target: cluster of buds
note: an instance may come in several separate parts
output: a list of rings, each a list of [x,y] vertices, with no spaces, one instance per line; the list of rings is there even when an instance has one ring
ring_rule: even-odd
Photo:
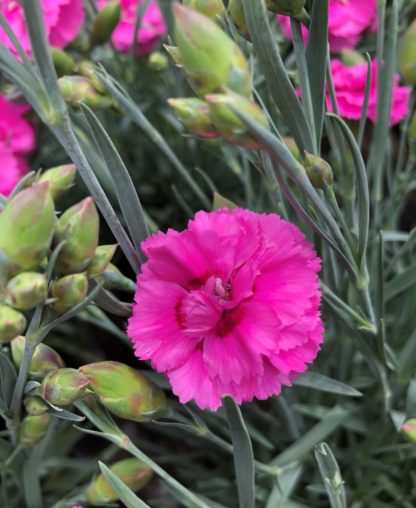
[[[268,122],[262,110],[252,99],[252,79],[248,63],[242,51],[226,33],[209,17],[203,14],[203,5],[212,12],[216,12],[215,6],[219,2],[188,1],[186,4],[198,10],[194,10],[180,4],[174,4],[175,22],[176,20],[175,37],[177,46],[167,48],[177,64],[182,67],[189,81],[199,98],[191,98],[169,99],[169,104],[177,117],[192,134],[204,138],[222,137],[233,144],[252,149],[261,148],[247,130],[238,113],[243,113],[267,128]]]

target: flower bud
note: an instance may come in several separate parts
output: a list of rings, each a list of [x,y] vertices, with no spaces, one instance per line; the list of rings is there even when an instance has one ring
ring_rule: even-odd
[[[93,277],[98,275],[103,272],[107,268],[111,261],[118,246],[117,243],[113,245],[104,245],[98,246],[90,263],[88,266],[87,272],[88,276]]]
[[[6,343],[12,341],[16,337],[23,333],[26,327],[26,319],[24,315],[17,311],[5,305],[0,305],[0,343]]]
[[[398,53],[398,67],[400,72],[403,77],[406,84],[412,85],[416,85],[416,18],[400,39]]]
[[[168,66],[169,64],[168,59],[165,54],[164,54],[159,51],[155,51],[149,55],[147,62],[148,67],[152,70],[158,72],[164,71]]]
[[[39,183],[47,182],[49,185],[49,189],[54,199],[58,198],[58,197],[69,189],[70,189],[74,181],[76,174],[76,166],[73,164],[68,164],[49,169],[41,174],[39,179]]]
[[[106,93],[106,89],[104,85],[99,77],[95,66],[93,62],[88,60],[83,60],[79,65],[79,73],[88,79],[93,87],[100,93]]]
[[[184,0],[183,4],[187,7],[194,10],[199,12],[202,14],[211,18],[214,18],[224,13],[225,9],[222,0]]]
[[[51,47],[50,50],[53,61],[56,71],[59,76],[70,74],[74,71],[76,65],[74,60],[68,53],[61,49],[55,47]]]
[[[99,218],[93,199],[89,197],[65,211],[57,223],[55,235],[55,243],[57,244],[64,240],[67,241],[60,252],[56,264],[56,268],[58,272],[65,274],[82,272],[87,268],[93,257],[98,244],[99,226]]]
[[[54,405],[69,405],[82,398],[86,392],[89,382],[88,378],[78,371],[78,370],[70,368],[62,368],[54,371],[48,374],[43,380],[40,389],[40,395],[47,401]]]
[[[20,433],[20,444],[27,446],[32,446],[38,443],[45,435],[49,427],[51,420],[51,416],[47,413],[39,415],[31,415],[27,416],[22,420],[19,431]]]
[[[295,159],[301,162],[301,158],[299,149],[293,137],[283,137],[284,141],[291,153]]]
[[[37,379],[41,379],[46,375],[53,371],[64,367],[64,362],[58,353],[54,349],[42,343],[37,345],[29,368],[29,375]],[[25,346],[25,337],[21,336],[17,336],[11,343],[11,348],[13,360],[17,368],[19,368],[22,362]]]
[[[364,56],[359,52],[352,49],[349,49],[345,48],[341,50],[341,60],[346,66],[351,67],[356,66],[354,65],[366,63],[366,60]]]
[[[44,274],[33,272],[22,272],[10,280],[6,286],[5,297],[5,303],[19,310],[30,310],[46,300],[47,296],[47,280]]]
[[[98,397],[101,403],[114,414],[126,419],[136,421],[147,421],[158,417],[166,410],[166,399],[163,391],[139,372],[119,362],[107,361],[85,365],[79,369],[82,373],[88,377],[90,383],[89,387]]]
[[[27,414],[34,416],[38,416],[48,411],[49,407],[40,397],[36,396],[26,396],[23,401]]]
[[[305,0],[266,0],[266,6],[268,10],[275,13],[294,17],[300,15],[305,5]]]
[[[268,121],[261,108],[254,102],[240,95],[230,93],[226,95],[220,94],[215,94],[207,95],[205,98],[210,108],[212,122],[216,130],[226,139],[230,142],[256,151],[262,147],[257,140],[255,140],[247,130],[244,124],[234,111],[239,111],[245,114],[258,123],[268,128]]]
[[[51,193],[49,192],[47,182],[33,186],[20,192],[8,202],[0,216],[0,252],[12,262],[14,272],[32,268],[38,265],[46,255],[51,243],[55,219],[55,208]]]
[[[250,96],[252,83],[248,64],[242,51],[215,22],[205,16],[178,3],[174,3],[173,7],[176,21],[175,36],[180,55],[180,62],[191,84],[201,96],[210,93],[223,91],[228,88],[235,92],[245,96]]]
[[[130,458],[118,462],[112,465],[109,470],[125,483],[130,490],[136,492],[143,488],[149,481],[153,475],[152,469],[141,461],[134,458]],[[118,497],[106,480],[103,474],[100,474],[92,483],[85,493],[86,500],[93,506],[101,506],[102,504],[111,503],[117,501]]]
[[[122,291],[133,292],[136,290],[136,286],[134,282],[130,279],[122,274],[118,268],[114,265],[110,263],[106,269],[106,270],[96,277],[97,282],[101,284],[105,289],[118,290]]]
[[[210,116],[210,110],[208,105],[204,100],[196,98],[181,98],[177,99],[168,99],[168,103],[175,115],[187,129],[191,133],[196,136],[209,139],[212,138],[219,137],[212,124]]]
[[[248,39],[250,38],[245,16],[242,0],[230,0],[228,7],[228,13],[238,30],[242,36]]]
[[[70,274],[59,279],[52,285],[51,292],[52,297],[56,299],[51,305],[51,308],[56,312],[61,314],[69,310],[79,304],[86,298],[88,291],[88,280],[85,274]]]
[[[313,155],[305,151],[305,158],[304,165],[306,173],[310,181],[314,187],[322,189],[326,186],[331,186],[333,182],[333,172],[331,167],[325,160],[318,156]]]
[[[79,102],[83,102],[92,109],[105,109],[110,107],[114,104],[114,100],[108,96],[99,94],[97,91],[88,79],[82,76],[62,76],[58,81],[59,88],[65,101],[72,105],[78,105]]]
[[[164,47],[169,54],[171,56],[175,63],[178,67],[182,67],[182,63],[180,51],[178,47],[165,44]]]
[[[402,431],[403,433],[409,441],[416,444],[416,418],[411,418],[404,423],[402,427]]]
[[[414,113],[412,118],[410,122],[408,133],[409,140],[411,143],[416,142],[416,113]]]
[[[119,22],[121,18],[121,11],[120,0],[109,0],[102,9],[99,10],[92,24],[90,35],[90,42],[91,46],[99,45],[108,41]]]

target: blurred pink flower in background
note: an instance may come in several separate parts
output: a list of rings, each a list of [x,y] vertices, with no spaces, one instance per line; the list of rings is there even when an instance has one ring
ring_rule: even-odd
[[[0,94],[0,193],[4,195],[8,195],[22,175],[27,172],[28,168],[26,159],[28,155],[35,147],[35,132],[33,126],[23,117],[31,108],[27,105],[14,104],[5,97]]]
[[[376,0],[330,0],[328,33],[328,37],[331,51],[337,52],[345,48],[353,48],[358,43],[362,33],[369,28],[374,30],[378,27],[374,24],[377,17],[377,7]],[[278,15],[277,17],[283,31],[287,38],[291,38],[290,17]],[[306,42],[308,30],[303,28],[304,41]]]
[[[161,232],[143,241],[142,248],[148,259],[138,277],[133,314],[129,322],[128,333],[134,345],[136,355],[143,360],[149,360],[156,370],[167,374],[175,394],[185,403],[193,399],[202,408],[217,409],[221,404],[221,396],[230,393],[238,403],[256,398],[264,399],[281,392],[281,385],[287,385],[315,359],[323,339],[323,329],[319,309],[321,298],[318,277],[320,261],[312,247],[298,228],[274,215],[259,214],[243,209],[223,210],[210,213],[200,211],[182,233],[169,229],[166,234]]]
[[[62,48],[69,44],[77,35],[84,21],[84,9],[83,0],[41,0],[41,6],[43,12],[46,32],[51,46]],[[5,17],[13,30],[26,53],[30,56],[31,53],[30,42],[25,22],[23,9],[17,0],[0,0],[0,11]],[[16,55],[17,54],[12,43],[2,28],[0,28],[0,41]]]
[[[167,29],[163,17],[156,0],[151,0],[145,12],[142,17],[137,39],[137,51],[138,55],[146,54],[152,51],[159,41],[166,33]],[[121,52],[128,53],[132,46],[133,42],[138,9],[144,0],[121,0],[121,20],[113,33],[112,38],[115,47]],[[105,6],[106,0],[99,0],[98,8]]]
[[[334,59],[331,62],[331,68],[340,116],[353,120],[359,120],[361,116],[364,99],[367,74],[367,63],[362,63],[351,66],[347,66],[338,60]],[[390,124],[394,125],[401,121],[408,114],[411,88],[399,85],[400,76],[397,73],[394,78]],[[377,116],[377,60],[372,61],[372,81],[369,102],[368,113],[368,117],[374,124]],[[332,105],[327,91],[327,108],[332,112]]]

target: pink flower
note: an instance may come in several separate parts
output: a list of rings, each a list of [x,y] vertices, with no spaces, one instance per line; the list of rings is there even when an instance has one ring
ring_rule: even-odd
[[[328,28],[329,32],[328,37],[331,50],[336,52],[346,48],[351,48],[355,47],[364,31],[369,28],[374,31],[378,26],[373,24],[376,20],[377,8],[376,0],[330,0],[329,19]],[[278,15],[278,20],[286,37],[291,39],[290,17]],[[303,28],[304,41],[306,42],[308,32],[307,29]]]
[[[84,9],[82,0],[41,0],[41,5],[44,17],[45,27],[50,44],[55,47],[62,48],[69,44],[77,35],[84,21]],[[0,0],[0,11],[4,15],[11,26],[26,53],[30,56],[31,52],[30,42],[25,22],[24,13],[20,3],[16,0]],[[16,55],[16,50],[8,37],[2,28],[0,28],[0,41]]]
[[[367,64],[363,63],[348,67],[338,60],[335,59],[331,61],[331,68],[340,116],[357,121],[361,118],[367,74]],[[393,91],[390,124],[394,125],[400,122],[408,113],[411,88],[407,87],[399,86],[400,77],[397,73],[394,77],[394,86]],[[368,113],[368,117],[374,124],[377,116],[377,61],[372,61],[372,81],[369,102]],[[327,93],[327,106],[329,111],[332,111],[332,105],[330,100],[329,93]]]
[[[142,17],[137,39],[137,54],[140,55],[151,52],[157,44],[160,38],[164,36],[167,30],[162,13],[159,8],[156,0],[151,0],[148,7]],[[112,38],[114,45],[120,52],[127,53],[130,51],[133,42],[138,9],[143,0],[121,0],[121,20],[113,33]],[[99,8],[106,4],[106,0],[99,0],[98,5]]]
[[[318,276],[320,262],[311,245],[294,225],[274,215],[259,214],[243,209],[223,210],[210,213],[199,211],[184,232],[170,231],[150,237],[142,243],[143,251],[148,258],[138,279],[133,314],[129,322],[128,333],[134,345],[136,355],[143,360],[149,360],[156,370],[167,374],[175,393],[183,404],[193,399],[199,407],[215,410],[221,405],[221,395],[230,394],[240,403],[254,398],[265,399],[281,392],[281,385],[287,385],[314,360],[322,343],[323,329],[319,311],[320,299]]]
[[[35,148],[35,132],[32,126],[23,116],[31,109],[28,105],[20,105],[12,103],[5,97],[0,94],[0,109],[1,113],[0,118],[0,193],[4,195],[8,195],[21,177],[28,169],[26,158],[29,153]]]

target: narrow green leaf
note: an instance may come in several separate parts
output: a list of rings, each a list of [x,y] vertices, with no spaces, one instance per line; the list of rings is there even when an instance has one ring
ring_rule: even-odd
[[[255,479],[254,475],[255,471],[254,462],[254,458],[251,441],[239,407],[232,397],[227,395],[223,397],[223,405],[227,418],[232,440],[234,461],[240,508],[255,508]]]
[[[416,282],[416,264],[410,266],[401,273],[388,282],[385,287],[385,301],[387,302],[399,294],[408,289],[413,287]]]
[[[27,508],[44,508],[44,503],[42,499],[42,495],[41,491],[39,474],[40,472],[39,465],[36,461],[28,460],[23,464],[23,483],[24,495],[26,503]]]
[[[258,58],[260,67],[264,75],[274,101],[288,125],[291,132],[294,137],[301,152],[305,149],[312,153],[313,151],[313,141],[305,113],[292,85],[287,74],[286,70],[270,28],[267,12],[263,1],[243,0],[244,11],[251,39]]]
[[[112,489],[117,495],[119,500],[122,501],[127,508],[150,508],[149,505],[136,496],[134,492],[129,489],[127,485],[110,470],[106,465],[99,461],[99,466],[102,473],[110,485]]]
[[[326,443],[323,442],[315,447],[315,457],[318,464],[321,475],[323,479],[326,491],[330,502],[331,508],[347,508],[345,489],[338,464],[330,448]]]
[[[9,408],[12,398],[14,389],[17,379],[16,369],[10,359],[4,353],[0,353],[0,386],[1,398]]]
[[[282,467],[301,458],[312,450],[314,446],[334,432],[341,424],[348,414],[348,411],[338,406],[336,406],[316,425],[270,462],[270,465]]]
[[[371,58],[369,54],[370,53],[366,53],[367,65],[367,73],[365,91],[363,104],[358,133],[357,140],[358,145],[361,149],[364,137],[365,128],[367,120],[368,109],[371,89],[372,79],[373,79],[372,75],[372,71]]]
[[[407,340],[398,357],[397,368],[399,377],[405,381],[409,379],[413,375],[416,370],[416,329],[410,336]]]
[[[105,311],[110,313],[114,315],[125,317],[130,317],[132,312],[131,305],[125,302],[121,301],[109,291],[102,288],[99,288],[98,292],[94,298],[94,303],[99,307]]]
[[[94,113],[85,105],[81,103],[81,107],[89,125],[96,143],[100,151],[104,161],[112,178],[118,201],[133,242],[142,262],[144,262],[145,258],[140,249],[141,242],[149,235],[149,233],[141,204],[130,175],[125,165],[110,138]]]
[[[338,394],[339,395],[354,397],[361,397],[362,393],[350,386],[339,381],[317,373],[309,372],[305,372],[292,382],[295,385],[301,386],[325,392]]]

